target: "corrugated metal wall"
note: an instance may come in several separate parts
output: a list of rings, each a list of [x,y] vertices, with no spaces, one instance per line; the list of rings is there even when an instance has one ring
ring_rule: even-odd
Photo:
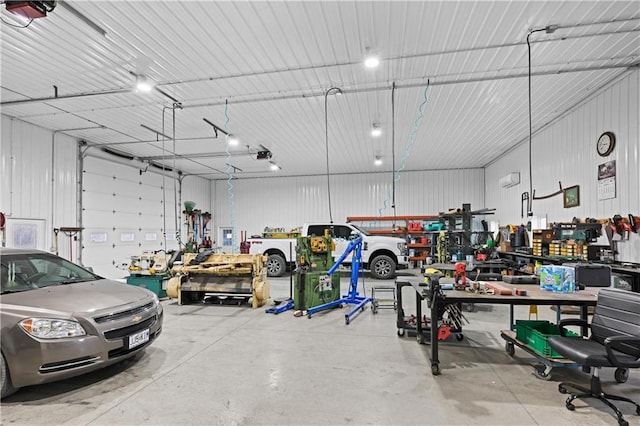
[[[235,225],[236,231],[246,231],[249,235],[260,234],[266,226],[292,228],[307,222],[330,220],[326,176],[310,176],[305,177],[232,180],[230,192],[227,181],[216,181],[214,192],[216,210],[214,218],[216,227]],[[451,208],[461,207],[463,203],[471,203],[472,210],[484,208],[484,169],[464,169],[402,172],[396,183],[395,202],[397,215],[433,215]],[[392,172],[371,174],[337,175],[330,178],[332,217],[334,222],[344,222],[348,216],[362,216],[393,215],[392,202]],[[230,193],[233,194],[233,213],[229,208]]]
[[[640,214],[640,106],[640,72],[634,71],[627,74],[535,135],[533,153],[534,188],[539,196],[558,190],[558,180],[565,186],[580,185],[580,206],[564,210],[561,197],[533,202],[535,216],[544,216],[550,221],[570,221],[574,216],[603,218],[615,215]],[[73,138],[2,116],[0,207],[12,220],[29,219],[44,221],[45,249],[54,248],[53,227],[77,226],[77,146]],[[145,249],[160,249],[159,245],[146,240],[146,229],[156,229],[160,239],[162,235],[162,176],[154,173],[139,174],[139,170],[88,157],[85,161],[83,233],[86,242],[92,230],[107,229],[107,240],[124,250],[83,252],[83,264],[95,266],[98,272],[111,277],[127,275],[115,269],[114,265]],[[193,176],[184,177],[179,189],[180,212],[186,200],[196,202],[199,209],[213,213],[211,224],[212,239],[219,240],[219,227],[234,225],[236,230],[258,235],[266,226],[295,227],[307,221],[329,221],[326,175],[304,177],[209,181]],[[497,208],[496,215],[490,218],[504,223],[521,223],[521,194],[528,190],[527,144],[525,143],[484,169],[442,170],[402,172],[396,184],[395,201],[397,215],[434,214],[469,202],[474,209]],[[392,215],[392,173],[336,175],[330,179],[333,222],[340,222],[351,216]],[[616,198],[602,201],[597,200],[597,171],[599,165],[610,160],[617,161],[617,178]],[[610,157],[603,158],[596,155],[595,144],[598,136],[607,129],[616,133],[618,146]],[[640,262],[640,238],[634,233],[630,240],[619,244],[622,260]],[[513,188],[499,188],[499,177],[513,171],[521,172],[521,183]],[[114,229],[133,229],[134,242],[123,242]],[[59,236],[59,251],[62,256],[69,257],[67,236]],[[173,180],[165,177],[166,197],[173,204]],[[175,229],[173,209],[167,209],[167,231]],[[232,184],[233,212],[230,208],[229,184]],[[115,220],[113,210],[123,212]],[[78,247],[73,246],[74,257],[78,257]],[[184,234],[184,225],[182,217],[179,226]]]
[[[54,237],[53,228],[76,226],[77,221],[76,172],[76,141],[71,137],[43,129],[24,122],[2,115],[2,136],[0,142],[0,210],[7,215],[9,224],[13,221],[33,220],[44,223],[43,235],[38,235],[39,246],[44,249],[54,248]],[[68,244],[60,245],[60,254],[68,258]],[[7,235],[7,246],[11,236]]]
[[[533,167],[533,188],[538,196],[549,194],[559,189],[558,180],[565,187],[580,185],[580,206],[564,209],[562,196],[533,201],[533,216],[546,216],[549,222],[570,222],[573,217],[609,218],[619,214],[625,217],[630,213],[640,216],[640,71],[627,73],[614,83],[596,93],[593,97],[545,128],[533,137],[532,161]],[[521,194],[529,190],[528,143],[524,143],[486,168],[486,205],[498,207],[500,223],[521,223],[527,219],[521,217]],[[598,166],[612,160],[616,160],[616,198],[598,201]],[[640,262],[640,236],[632,234],[630,240],[618,244],[621,261]],[[617,141],[615,149],[611,155],[603,158],[596,153],[596,140],[605,131],[615,132]],[[519,185],[509,188],[499,188],[498,179],[510,172],[521,172],[521,181]]]

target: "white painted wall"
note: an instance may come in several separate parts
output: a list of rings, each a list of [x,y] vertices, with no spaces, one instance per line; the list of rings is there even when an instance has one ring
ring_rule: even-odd
[[[249,236],[261,233],[266,226],[292,228],[312,221],[330,221],[326,176],[307,176],[309,177],[231,180],[231,191],[227,181],[216,181],[213,196],[216,208],[215,217],[216,226],[234,225],[237,232],[246,231]],[[460,170],[441,170],[402,172],[396,184],[395,201],[397,215],[434,215],[452,208],[460,208],[463,203],[470,203],[473,210],[492,206],[484,204],[484,169],[464,169]],[[392,172],[371,174],[335,175],[330,178],[332,218],[335,223],[344,222],[348,216],[384,216],[393,215],[392,202]]]
[[[546,216],[549,222],[570,222],[573,217],[609,218],[619,214],[626,217],[629,213],[640,216],[640,70],[627,73],[611,84],[595,93],[592,97],[534,135],[532,146],[533,187],[538,197],[559,190],[558,180],[565,187],[580,185],[580,206],[564,209],[562,196],[532,202],[534,216]],[[486,168],[486,205],[497,207],[500,223],[526,224],[527,219],[521,217],[521,194],[529,190],[528,142],[521,145]],[[616,160],[616,198],[599,201],[597,195],[597,166],[611,160]],[[640,234],[632,234],[629,240],[618,243],[619,261],[640,262]],[[605,131],[614,131],[617,140],[616,148],[609,157],[603,158],[596,154],[596,140]],[[500,188],[498,184],[499,178],[513,171],[521,173],[521,184],[511,188]]]

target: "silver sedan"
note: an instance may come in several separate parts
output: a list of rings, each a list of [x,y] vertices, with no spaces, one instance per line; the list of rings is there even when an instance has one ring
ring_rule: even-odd
[[[156,295],[147,289],[105,279],[56,255],[40,251],[2,248],[0,252],[0,314],[1,334],[0,379],[1,397],[8,396],[20,387],[64,379],[105,367],[133,356],[143,350],[161,333],[164,312]]]

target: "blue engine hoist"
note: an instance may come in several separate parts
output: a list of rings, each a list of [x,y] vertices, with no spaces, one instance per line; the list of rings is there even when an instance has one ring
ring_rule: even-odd
[[[326,276],[321,279],[330,284],[330,278],[336,271],[345,259],[350,253],[354,252],[351,265],[351,274],[348,294],[337,300],[313,307],[307,309],[307,315],[310,319],[314,313],[345,304],[356,305],[345,316],[345,324],[349,324],[352,317],[357,313],[362,310],[367,303],[371,302],[373,312],[378,313],[373,298],[364,296],[360,296],[357,290],[358,276],[362,266],[362,237],[359,235],[350,241],[346,249],[329,270]]]

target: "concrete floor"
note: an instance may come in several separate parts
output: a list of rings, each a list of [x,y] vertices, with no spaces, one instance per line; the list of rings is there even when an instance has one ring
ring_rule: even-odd
[[[419,345],[414,337],[397,335],[395,311],[382,309],[375,315],[368,308],[345,326],[344,309],[321,312],[310,318],[293,316],[293,310],[275,316],[247,306],[229,306],[210,304],[179,306],[172,300],[164,299],[165,315],[163,333],[139,358],[84,376],[55,383],[24,388],[1,403],[0,424],[155,425],[197,424],[216,425],[266,424],[271,425],[401,425],[615,425],[617,421],[605,406],[597,402],[577,402],[577,411],[569,412],[557,387],[562,379],[588,385],[589,376],[574,368],[554,368],[550,382],[541,380],[532,375],[535,358],[518,348],[513,358],[507,355],[499,331],[508,326],[508,306],[476,305],[477,311],[465,314],[470,324],[464,327],[464,341],[450,340],[440,346],[441,376],[433,377],[430,371],[429,345]],[[640,375],[636,369],[625,384],[615,384],[612,368],[602,372],[604,389],[640,401]],[[286,298],[289,294],[289,278],[270,280],[272,298]],[[640,420],[630,404],[620,403],[620,407],[631,425],[640,425]],[[405,288],[405,314],[413,312],[413,289]],[[555,320],[555,313],[546,307],[539,307],[541,319]],[[528,310],[524,307],[516,315],[526,319]],[[343,275],[342,285],[345,292],[349,279]],[[377,281],[366,278],[367,289]],[[401,275],[418,275],[420,271],[408,271]]]

